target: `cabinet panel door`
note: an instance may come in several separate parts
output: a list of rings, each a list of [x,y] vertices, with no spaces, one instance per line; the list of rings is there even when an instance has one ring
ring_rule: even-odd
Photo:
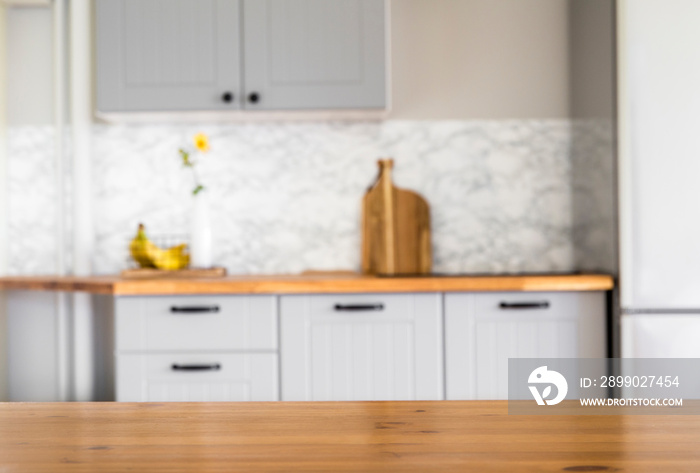
[[[240,0],[102,0],[98,0],[96,12],[97,60],[97,109],[103,111],[229,110],[239,108],[240,72]],[[227,91],[234,96],[228,103],[223,96]]]
[[[281,333],[282,397],[285,401],[308,400],[368,400],[443,399],[442,321],[441,296],[437,294],[393,295],[367,294],[363,295],[285,296],[281,298]],[[378,310],[367,310],[371,306]]]
[[[606,318],[604,293],[495,293],[491,294],[449,294],[445,295],[446,370],[448,399],[508,399],[508,358],[546,358],[605,357],[606,338],[605,323]]]
[[[209,402],[222,401],[271,401],[278,400],[277,354],[236,354],[214,353],[203,354],[181,353],[169,354],[125,354],[117,356],[117,401],[128,402],[164,402],[168,401],[185,402],[205,401]]]
[[[216,295],[198,296],[162,296],[116,297],[116,350],[121,351],[202,351],[277,350],[277,302],[275,296],[262,295],[226,296]]]
[[[385,0],[244,0],[244,68],[246,95],[257,94],[258,101],[246,100],[244,107],[252,110],[386,108],[386,78]]]

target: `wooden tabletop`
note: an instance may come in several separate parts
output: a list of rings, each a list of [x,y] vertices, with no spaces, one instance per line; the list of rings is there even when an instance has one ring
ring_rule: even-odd
[[[0,404],[0,470],[4,472],[110,472],[123,471],[152,472],[377,472],[382,471],[413,472],[471,471],[478,472],[580,472],[603,471],[658,472],[700,472],[700,419],[695,416],[508,416],[506,401],[418,401],[414,402],[254,403],[175,403],[171,404],[91,403]]]
[[[499,276],[374,277],[355,274],[311,274],[303,275],[236,276],[207,279],[126,279],[115,276],[64,277],[54,276],[8,277],[0,278],[0,289],[17,290],[38,290],[82,292],[128,296],[135,295],[218,294],[302,294],[325,293],[388,293],[417,292],[524,291],[604,291],[614,288],[612,276],[595,274]]]

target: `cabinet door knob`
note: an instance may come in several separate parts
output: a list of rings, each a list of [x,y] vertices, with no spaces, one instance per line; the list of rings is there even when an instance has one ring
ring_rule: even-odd
[[[230,103],[234,100],[234,96],[233,93],[227,91],[222,94],[222,101],[226,103]]]
[[[257,92],[253,92],[249,94],[248,99],[249,102],[254,104],[259,102],[260,98],[260,96]]]

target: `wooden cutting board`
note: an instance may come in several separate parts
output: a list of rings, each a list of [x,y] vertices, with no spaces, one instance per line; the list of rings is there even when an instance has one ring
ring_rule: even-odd
[[[197,278],[219,278],[227,276],[227,270],[223,267],[215,267],[211,268],[191,268],[179,270],[164,270],[148,268],[140,268],[126,269],[121,272],[120,276],[125,279],[177,279],[188,278],[192,279]]]
[[[425,199],[415,192],[398,188],[393,185],[391,174],[394,160],[378,160],[379,172],[377,180],[368,190],[363,199],[363,212],[362,271],[367,274],[392,275],[425,274],[430,273],[432,264],[429,207]]]

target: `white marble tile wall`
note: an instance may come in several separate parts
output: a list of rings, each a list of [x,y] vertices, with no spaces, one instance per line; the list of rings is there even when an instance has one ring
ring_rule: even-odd
[[[55,170],[54,165],[54,133],[52,127],[31,127],[11,128],[8,132],[8,210],[9,214],[8,243],[8,273],[13,274],[39,274],[54,273],[56,269],[56,231],[57,219]]]
[[[434,271],[482,273],[570,271],[579,269],[579,261],[606,270],[608,261],[607,216],[590,217],[578,225],[573,198],[580,193],[594,199],[610,181],[596,174],[609,172],[604,166],[577,176],[572,151],[576,126],[567,120],[547,121],[482,121],[234,124],[201,126],[177,125],[94,125],[94,199],[96,239],[95,273],[113,273],[125,267],[127,242],[141,221],[152,234],[186,234],[190,207],[191,175],[182,168],[176,151],[200,130],[210,135],[212,150],[202,162],[201,175],[209,193],[214,224],[216,260],[232,273],[292,273],[307,269],[358,269],[360,260],[360,200],[375,175],[377,157],[395,158],[395,184],[421,192],[429,201],[433,213]],[[12,235],[24,244],[11,243],[13,273],[51,272],[51,198],[52,162],[45,142],[50,140],[50,131],[26,128],[10,130],[15,137],[10,160]],[[580,149],[602,154],[592,161],[609,159],[603,132],[593,126],[597,136],[579,142]],[[37,200],[17,200],[29,188],[37,192]],[[593,211],[605,213],[602,197]]]

